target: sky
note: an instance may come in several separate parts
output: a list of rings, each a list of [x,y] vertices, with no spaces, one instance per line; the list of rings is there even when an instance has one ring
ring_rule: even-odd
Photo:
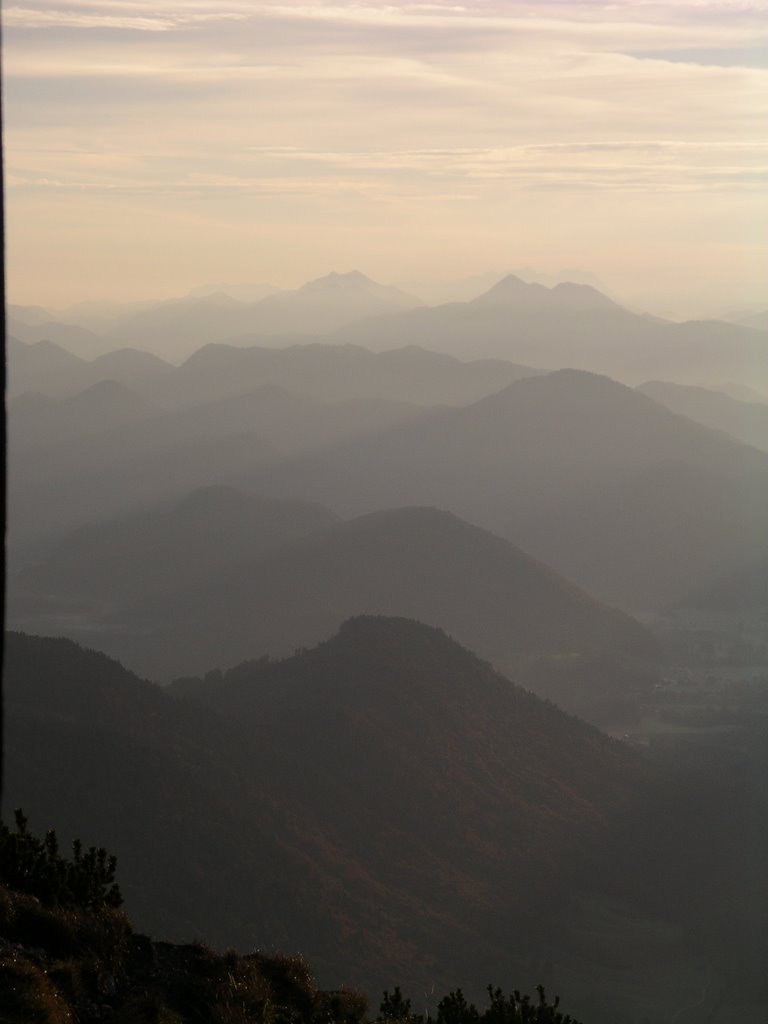
[[[596,273],[618,297],[653,312],[683,317],[768,307],[768,202],[768,2],[538,0],[534,2],[259,3],[223,0],[73,0],[9,3],[3,9],[3,45],[7,285],[10,301],[61,308],[82,300],[143,300],[178,295],[208,281],[263,281],[288,288],[331,271],[361,270],[380,281],[415,288],[418,283],[533,265],[548,273],[572,266]]]

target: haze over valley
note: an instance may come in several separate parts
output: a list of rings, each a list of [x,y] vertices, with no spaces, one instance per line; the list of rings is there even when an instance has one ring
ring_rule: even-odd
[[[224,291],[209,293],[207,288],[195,289],[186,297],[123,312],[97,317],[76,307],[57,316],[39,307],[9,307],[10,335],[29,344],[44,340],[57,343],[90,362],[116,349],[139,347],[170,362],[184,361],[205,344],[280,346],[323,338],[327,343],[360,345],[379,352],[400,348],[404,341],[466,360],[494,358],[552,369],[568,366],[602,372],[635,385],[652,376],[684,383],[713,384],[733,377],[733,384],[768,386],[763,356],[766,330],[765,324],[718,320],[672,321],[631,310],[592,285],[563,280],[547,285],[512,274],[480,276],[466,299],[430,304],[391,286],[382,285],[358,271],[332,273],[292,290],[277,291],[251,302]],[[240,288],[221,285],[240,295]],[[566,317],[569,330],[561,330]]]
[[[743,1024],[768,1019],[768,398],[764,5],[648,2],[309,3],[110,0],[33,0],[3,12],[6,328],[7,513],[0,850],[0,1020],[9,1024]]]
[[[765,908],[724,884],[704,927],[696,903],[707,872],[738,870],[743,887],[760,885],[763,871],[728,839],[695,840],[702,868],[687,875],[688,840],[724,813],[720,758],[745,802],[729,810],[759,849],[767,840],[755,817],[757,752],[767,726],[768,404],[757,369],[768,342],[759,330],[722,323],[670,324],[630,312],[584,283],[529,284],[508,275],[471,300],[431,307],[354,275],[333,275],[297,292],[245,302],[200,289],[187,300],[63,322],[25,309],[22,336],[9,338],[9,535],[8,787],[15,801],[73,833],[93,829],[122,853],[128,902],[142,926],[182,940],[191,926],[215,941],[307,951],[324,984],[464,984],[476,992],[486,974],[513,968],[529,989],[541,980],[567,992],[586,1020],[633,1020],[709,979],[728,1023],[735,978],[752,1008],[765,997],[754,965]],[[190,903],[190,871],[213,878],[215,849],[188,816],[203,802],[232,853],[223,877]],[[148,881],[142,864],[171,803],[187,854],[170,844]],[[67,796],[52,784],[53,758],[74,782]],[[614,932],[627,956],[609,963],[603,943]],[[101,780],[85,805],[77,794],[96,773]],[[231,899],[244,885],[253,893],[244,904]],[[157,771],[168,781],[150,794]]]

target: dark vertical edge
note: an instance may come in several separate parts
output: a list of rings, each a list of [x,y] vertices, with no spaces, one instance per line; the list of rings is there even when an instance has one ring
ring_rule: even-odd
[[[2,471],[0,475],[0,501],[2,505],[3,554],[3,576],[0,591],[0,614],[4,632],[5,620],[6,574],[7,494],[7,448],[6,407],[5,403],[7,376],[6,319],[5,258],[5,218],[4,133],[3,80],[2,55],[3,41],[2,25],[0,22],[0,244],[2,248],[2,265],[0,269],[0,329],[2,348],[2,357],[0,361],[0,382],[4,399],[3,415],[0,419],[0,442],[2,446]],[[2,682],[3,675],[0,671],[0,809],[2,807],[4,768],[4,698]]]

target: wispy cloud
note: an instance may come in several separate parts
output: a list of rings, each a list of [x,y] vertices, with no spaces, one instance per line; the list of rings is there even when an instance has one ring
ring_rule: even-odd
[[[768,48],[765,44],[757,46],[748,43],[739,47],[730,47],[722,44],[707,48],[698,48],[643,50],[630,51],[627,55],[642,60],[670,61],[676,63],[723,67],[768,68]]]
[[[2,19],[8,29],[111,29],[144,32],[166,32],[185,27],[223,21],[242,20],[249,16],[247,11],[240,12],[217,10],[193,13],[150,13],[152,8],[126,4],[99,4],[79,3],[62,8],[37,6],[33,7],[14,6],[6,8]]]
[[[100,210],[151,209],[153,217],[163,203],[211,230],[238,230],[247,216],[278,217],[297,247],[317,248],[311,225],[323,223],[321,238],[329,240],[328,211],[365,239],[382,237],[403,211],[404,224],[413,225],[421,208],[425,225],[454,226],[487,242],[506,220],[518,233],[529,208],[540,210],[525,239],[535,247],[558,197],[560,217],[590,233],[596,217],[584,222],[584,207],[628,195],[626,210],[668,202],[699,204],[703,224],[722,212],[717,228],[732,246],[733,228],[722,228],[734,206],[743,211],[745,237],[757,221],[768,159],[764,138],[768,76],[758,57],[767,26],[768,2],[537,0],[477,0],[461,2],[257,2],[245,0],[21,0],[3,10],[6,152],[9,214],[23,206],[27,223],[37,217],[40,237],[56,234],[52,207],[83,211],[98,197]],[[677,216],[671,206],[656,214],[658,233],[669,232]],[[17,267],[18,242],[10,242],[9,262]],[[34,281],[35,261],[30,255],[26,273]]]

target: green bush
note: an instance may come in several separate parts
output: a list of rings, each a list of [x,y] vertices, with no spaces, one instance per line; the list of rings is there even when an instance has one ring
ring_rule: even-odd
[[[27,820],[20,808],[15,811],[16,830],[12,832],[6,825],[0,826],[0,882],[13,890],[35,896],[45,905],[71,906],[86,909],[96,909],[102,907],[119,907],[123,901],[119,888],[114,880],[117,860],[102,847],[90,847],[84,852],[80,840],[73,842],[73,856],[71,860],[60,855],[56,833],[52,828],[42,841],[27,831]]]
[[[450,993],[438,1003],[435,1024],[580,1024],[575,1019],[558,1012],[559,997],[552,1003],[548,1002],[542,985],[537,988],[538,998],[534,1003],[528,995],[522,995],[516,990],[506,996],[501,989],[489,985],[487,989],[490,1001],[488,1007],[481,1013],[474,1004],[468,1003],[460,988]],[[424,1017],[411,1013],[411,1001],[403,997],[399,987],[395,987],[392,994],[385,990],[378,1020],[384,1024],[425,1024]],[[427,1015],[426,1024],[432,1024],[432,1017]]]

